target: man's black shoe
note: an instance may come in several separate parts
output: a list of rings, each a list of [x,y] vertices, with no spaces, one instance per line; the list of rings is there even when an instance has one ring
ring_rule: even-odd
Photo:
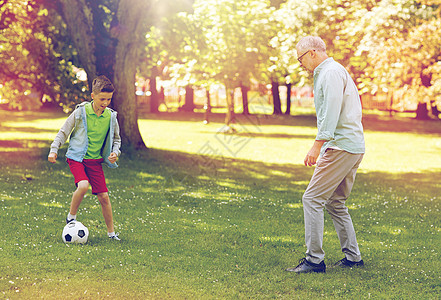
[[[315,264],[310,262],[305,258],[304,258],[299,261],[299,265],[297,267],[293,268],[288,268],[284,271],[299,273],[308,273],[313,272],[322,273],[326,272],[326,266],[324,262],[325,261],[320,262],[319,264]]]
[[[363,260],[361,260],[357,262],[352,261],[348,260],[346,257],[336,263],[334,266],[335,267],[341,267],[345,268],[360,267],[364,266],[364,264]]]
[[[70,219],[69,221],[66,217],[66,224],[68,224],[73,221],[77,221],[74,219]]]

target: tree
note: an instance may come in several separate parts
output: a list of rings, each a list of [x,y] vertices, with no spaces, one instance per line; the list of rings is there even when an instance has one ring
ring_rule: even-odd
[[[272,38],[270,38],[267,49],[268,53],[268,60],[263,64],[261,73],[267,80],[271,82],[271,87],[273,98],[273,103],[274,109],[273,114],[282,114],[279,87],[282,84],[287,86],[287,93],[286,97],[287,101],[287,107],[285,113],[289,115],[290,114],[291,90],[292,83],[296,80],[298,80],[295,70],[299,65],[294,52],[294,48],[291,43],[291,36],[287,29],[283,25],[283,12],[281,15],[280,10],[274,13],[273,31]]]
[[[163,1],[159,10],[161,18],[157,19],[146,35],[146,45],[142,60],[138,70],[141,77],[150,78],[150,89],[151,93],[150,100],[150,111],[154,113],[158,112],[158,108],[161,95],[157,91],[156,77],[160,76],[164,79],[170,79],[168,69],[186,57],[183,50],[186,43],[196,38],[185,33],[189,31],[184,29],[186,25],[175,11],[186,12],[192,12],[192,1],[183,1],[173,2],[173,8],[167,7],[167,1]],[[189,85],[187,81],[186,88]],[[169,7],[172,4],[168,3]]]
[[[388,92],[392,91],[396,95],[401,95],[403,101],[417,102],[419,107],[417,111],[417,118],[428,119],[428,111],[427,107],[440,93],[440,86],[441,82],[439,76],[441,56],[441,28],[440,7],[441,1],[412,1],[396,0],[391,2],[387,1],[381,1],[364,14],[357,22],[352,22],[351,30],[346,31],[351,34],[362,32],[363,37],[357,48],[356,56],[362,57],[367,63],[359,80],[362,91],[369,91],[373,93],[377,91]]]
[[[286,27],[293,28],[293,36],[297,35],[297,41],[302,35],[313,34],[321,36],[326,42],[329,54],[345,66],[356,80],[361,93],[393,92],[397,95],[405,95],[409,101],[420,102],[418,112],[424,112],[417,118],[427,118],[428,110],[426,106],[435,100],[441,93],[439,74],[440,68],[440,10],[441,0],[415,1],[403,0],[361,1],[333,0],[304,2],[296,0],[289,0],[281,9],[291,14],[291,18],[285,20]],[[306,27],[309,32],[304,32]]]
[[[302,69],[296,58],[297,56],[295,46],[302,37],[308,35],[319,35],[323,37],[328,44],[332,41],[335,34],[333,26],[341,26],[334,20],[330,20],[326,13],[332,12],[333,7],[329,5],[329,1],[322,1],[314,0],[310,1],[288,0],[282,3],[279,9],[275,12],[274,16],[280,25],[276,35],[271,41],[272,52],[270,64],[267,66],[266,75],[272,83],[273,97],[277,97],[274,102],[274,114],[281,114],[282,112],[280,105],[279,95],[274,96],[274,93],[278,93],[278,88],[281,83],[287,86],[287,106],[285,114],[291,114],[291,85],[300,86],[313,83],[311,77],[306,70]],[[332,42],[329,48],[332,50]]]
[[[8,100],[11,107],[21,109],[33,109],[49,103],[59,103],[67,108],[81,99],[86,88],[76,76],[73,68],[76,63],[73,50],[69,46],[69,42],[66,38],[62,20],[59,16],[51,14],[36,1],[1,0],[0,5],[0,59],[2,63],[0,70],[0,97]]]
[[[135,83],[136,66],[144,40],[140,38],[147,30],[145,14],[149,12],[151,1],[130,1],[130,4],[127,0],[115,1],[59,0],[53,8],[57,10],[63,18],[67,28],[70,39],[78,54],[78,58],[87,75],[90,88],[91,82],[97,75],[105,75],[113,81],[116,89],[113,99],[113,106],[119,113],[119,120],[123,145],[141,149],[146,147],[140,134],[137,121],[137,114],[134,81]],[[47,5],[51,6],[53,2],[48,1]]]
[[[184,5],[188,5],[191,1],[186,0],[176,1],[142,0],[58,0],[54,8],[62,15],[74,46],[77,50],[80,63],[87,73],[89,82],[97,75],[104,74],[113,80],[116,90],[113,100],[113,105],[118,112],[123,145],[137,149],[144,149],[145,145],[139,132],[135,93],[135,78],[138,64],[141,60],[146,41],[145,36],[152,23],[161,17],[159,13],[166,7],[172,7],[172,12]],[[54,1],[47,1],[47,5],[53,5]]]
[[[180,35],[191,38],[183,38],[182,51],[184,65],[180,69],[186,71],[181,73],[184,78],[190,74],[196,84],[201,83],[209,84],[213,82],[223,83],[227,91],[227,106],[226,124],[229,125],[233,117],[234,106],[232,97],[235,88],[240,87],[242,92],[243,108],[243,113],[248,114],[248,99],[247,94],[250,84],[250,79],[258,72],[258,66],[264,61],[268,60],[266,48],[270,40],[269,33],[273,32],[270,25],[273,9],[266,0],[230,1],[225,0],[219,1],[210,0],[208,1],[196,1],[194,7],[194,13],[182,15],[183,28],[188,30],[186,35]]]
[[[160,95],[157,89],[157,78],[162,72],[166,64],[164,62],[165,57],[164,40],[162,36],[158,27],[152,26],[149,31],[146,35],[146,40],[147,44],[141,61],[138,68],[138,73],[140,77],[149,78],[150,96],[150,113],[157,113],[159,108],[160,100]]]

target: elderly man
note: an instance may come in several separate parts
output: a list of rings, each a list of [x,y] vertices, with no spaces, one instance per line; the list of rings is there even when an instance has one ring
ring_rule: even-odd
[[[310,182],[302,198],[304,213],[306,253],[306,257],[301,259],[297,267],[285,269],[296,273],[325,272],[326,268],[324,261],[325,253],[323,249],[324,214],[324,207],[331,216],[340,241],[342,251],[346,256],[335,265],[341,267],[348,267],[363,266],[354,228],[345,203],[350,194],[355,179],[356,173],[365,151],[365,147],[362,123],[362,108],[357,88],[346,69],[327,55],[325,42],[320,37],[308,36],[301,39],[296,46],[299,61],[304,68],[314,74],[314,101],[316,110],[318,134],[304,161],[305,166],[312,166],[317,164]]]

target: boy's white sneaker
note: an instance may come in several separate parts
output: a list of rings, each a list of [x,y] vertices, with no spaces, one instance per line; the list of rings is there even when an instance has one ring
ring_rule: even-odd
[[[67,217],[66,220],[66,224],[68,224],[73,221],[76,221],[76,219],[70,219],[70,221]]]
[[[119,235],[114,234],[116,235],[110,236],[109,237],[110,239],[118,241],[122,241],[121,240],[118,236]]]

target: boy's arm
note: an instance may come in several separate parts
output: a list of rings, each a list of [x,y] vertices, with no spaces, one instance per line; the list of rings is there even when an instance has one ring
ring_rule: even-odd
[[[121,152],[120,150],[121,144],[120,130],[119,125],[117,119],[116,119],[114,123],[114,135],[113,139],[112,152],[116,154],[116,156],[120,156]]]
[[[52,158],[56,159],[59,148],[65,143],[68,137],[72,131],[74,127],[75,123],[75,110],[67,119],[64,124],[59,131],[56,136],[50,147],[50,153],[48,159]],[[54,161],[50,160],[48,160],[52,162]],[[51,154],[54,153],[55,155]]]

